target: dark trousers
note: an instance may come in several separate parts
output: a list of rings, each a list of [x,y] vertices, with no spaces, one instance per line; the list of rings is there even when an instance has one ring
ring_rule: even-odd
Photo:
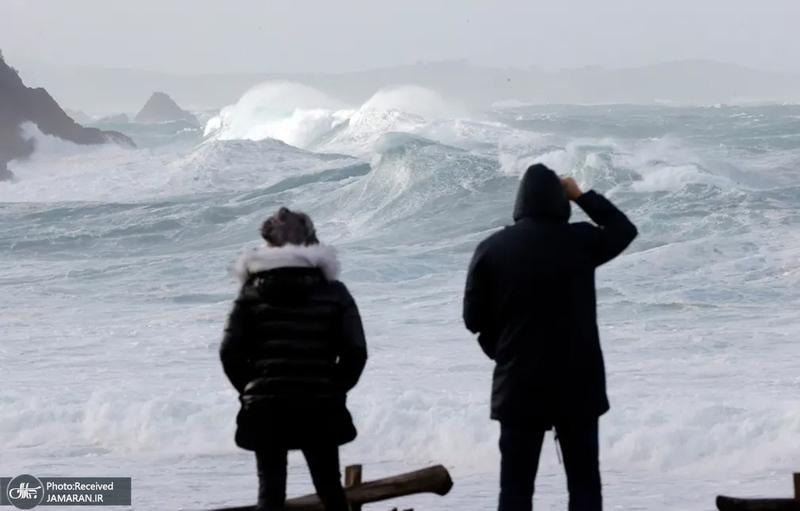
[[[598,420],[594,419],[589,421],[557,424],[555,430],[561,449],[566,473],[569,496],[569,511],[602,511],[601,481],[599,467]],[[501,433],[499,445],[501,453],[500,493],[498,511],[531,511],[534,487],[545,431],[540,429],[522,428],[501,423]]]
[[[323,504],[325,511],[350,511],[341,480],[338,447],[334,445],[309,447],[302,450],[308,466],[316,492]],[[286,496],[287,468],[288,450],[279,447],[256,451],[256,458],[259,482],[258,503],[256,509],[260,511],[284,511]]]

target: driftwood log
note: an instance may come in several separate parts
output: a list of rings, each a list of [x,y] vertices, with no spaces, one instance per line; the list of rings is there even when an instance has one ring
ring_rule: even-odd
[[[453,482],[447,469],[442,464],[431,467],[395,476],[353,485],[346,485],[345,491],[348,499],[353,509],[358,509],[363,505],[416,494],[431,493],[442,496],[446,495],[452,488]],[[287,500],[286,505],[286,511],[323,511],[322,503],[316,494]],[[254,511],[254,506],[218,508],[211,511]],[[353,480],[345,482],[351,482],[355,480],[355,474]]]
[[[354,465],[352,466],[347,466],[345,470],[345,489],[349,488],[354,487],[362,483],[362,465]],[[354,504],[350,503],[351,511],[362,511],[362,506],[358,504]]]
[[[442,496],[446,495],[451,490],[453,483],[449,474],[445,467],[440,465],[408,473],[389,477],[356,485],[346,489],[347,498],[353,507],[405,496],[424,493],[432,493]],[[317,495],[309,495],[287,501],[286,511],[323,511],[322,505]]]
[[[766,499],[768,498],[755,499],[735,498],[723,496],[718,496],[716,500],[717,509],[720,511],[800,511],[800,501],[790,498],[776,499]]]
[[[794,498],[736,498],[724,496],[718,496],[716,500],[717,509],[720,511],[800,511],[800,473],[793,474],[794,492]]]

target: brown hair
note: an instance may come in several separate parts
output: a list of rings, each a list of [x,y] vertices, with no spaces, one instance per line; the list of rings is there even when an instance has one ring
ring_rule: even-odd
[[[307,214],[300,212],[294,212],[285,207],[281,207],[276,213],[264,221],[261,228],[261,236],[271,245],[277,247],[281,247],[287,244],[300,245],[311,245],[319,243],[313,222]]]

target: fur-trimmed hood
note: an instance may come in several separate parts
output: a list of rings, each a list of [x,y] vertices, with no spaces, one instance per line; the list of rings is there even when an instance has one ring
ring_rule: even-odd
[[[327,280],[333,281],[338,279],[340,272],[340,264],[335,249],[329,246],[320,244],[303,246],[287,244],[281,247],[271,247],[263,245],[247,251],[240,257],[235,266],[235,273],[238,280],[242,283],[246,281],[250,275],[261,272],[284,267],[315,267],[320,269]]]

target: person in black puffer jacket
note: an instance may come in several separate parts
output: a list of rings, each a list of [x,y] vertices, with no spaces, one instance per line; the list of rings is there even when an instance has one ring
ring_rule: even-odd
[[[349,508],[341,482],[339,447],[354,440],[357,432],[346,404],[346,395],[359,381],[367,360],[366,340],[358,308],[347,287],[338,280],[340,266],[334,249],[319,243],[312,221],[307,215],[282,208],[263,223],[261,234],[268,244],[245,253],[237,263],[236,272],[242,286],[230,313],[220,349],[220,356],[225,374],[239,393],[241,406],[237,418],[236,445],[255,452],[259,479],[258,510],[283,510],[286,498],[287,455],[289,450],[303,450],[318,495],[328,511],[343,511]]]

